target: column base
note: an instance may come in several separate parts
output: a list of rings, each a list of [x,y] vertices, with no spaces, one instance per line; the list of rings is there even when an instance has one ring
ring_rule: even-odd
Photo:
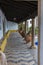
[[[34,49],[36,49],[36,47],[34,46],[31,47]]]

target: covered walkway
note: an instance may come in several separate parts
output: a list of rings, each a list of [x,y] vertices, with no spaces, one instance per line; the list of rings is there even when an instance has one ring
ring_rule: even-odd
[[[7,45],[6,45],[5,51],[4,51],[7,57],[8,65],[36,65],[37,63],[36,63],[36,58],[34,58],[34,56],[35,54],[34,53],[37,53],[31,49],[28,49],[28,48],[26,44],[25,45],[22,36],[18,32],[12,32],[9,36],[8,40],[7,40]],[[34,55],[31,54],[31,51]],[[31,50],[32,50],[32,51]]]
[[[0,46],[2,50],[2,52],[4,52],[6,54],[8,65],[37,65],[38,63],[38,59],[37,58],[38,54],[37,53],[38,49],[34,49],[34,45],[35,41],[34,43],[35,32],[33,31],[35,31],[34,27],[35,29],[34,25],[34,21],[36,16],[38,16],[38,10],[37,12],[38,8],[37,10],[38,6],[38,1],[17,1],[11,0],[13,1],[9,0],[1,0],[0,3],[0,25],[1,23],[0,28]],[[32,23],[32,49],[28,49],[27,43],[26,45],[25,42],[23,38],[18,32],[19,28],[19,24],[23,24],[23,22],[25,22],[24,27],[25,27],[24,30],[22,26],[22,28],[24,31],[26,35],[29,31],[29,29],[27,33],[27,29],[28,25],[27,21],[28,19],[32,19],[33,20],[29,23]]]

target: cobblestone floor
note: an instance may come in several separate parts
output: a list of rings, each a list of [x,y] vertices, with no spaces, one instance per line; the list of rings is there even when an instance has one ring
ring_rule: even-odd
[[[34,54],[38,53],[36,51],[36,49],[28,49],[26,43],[25,45],[22,37],[18,32],[15,33],[11,33],[8,39],[5,51],[4,51],[6,55],[7,59],[8,65],[37,65],[36,59],[37,55]]]

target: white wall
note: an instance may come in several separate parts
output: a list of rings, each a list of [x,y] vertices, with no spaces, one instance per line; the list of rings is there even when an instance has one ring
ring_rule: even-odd
[[[5,31],[6,33],[8,29],[7,28],[7,20],[4,14],[0,8],[0,24],[1,28],[0,33],[0,40],[3,36],[3,22],[5,22]]]
[[[6,18],[5,21],[5,32],[9,31],[8,30],[7,25],[8,27],[7,22],[8,22]]]
[[[0,28],[1,26],[0,33],[0,40],[3,36],[3,22],[5,17],[1,9],[0,10]]]
[[[36,16],[35,19],[35,27],[38,27],[38,16]]]
[[[17,23],[8,21],[7,24],[7,29],[10,30],[18,30],[18,24]]]
[[[4,14],[0,8],[0,24],[1,28],[0,33],[0,40],[3,36],[3,22],[5,22],[5,32],[7,32],[9,30],[18,30],[18,24],[14,22],[7,21],[6,16],[5,18]]]
[[[29,22],[33,20],[32,19],[28,19],[30,20],[27,20],[28,24],[28,27],[31,27],[32,25],[33,24]]]
[[[40,65],[43,65],[43,0],[41,0],[41,22],[40,33]]]

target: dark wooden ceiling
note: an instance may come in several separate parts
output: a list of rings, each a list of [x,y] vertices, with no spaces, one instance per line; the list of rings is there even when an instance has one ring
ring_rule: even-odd
[[[5,15],[7,19],[7,20],[12,21],[14,21],[18,23],[22,21],[26,20],[30,18],[35,18],[33,17],[37,16],[38,5],[38,1],[20,1],[8,0],[0,0],[0,4],[2,4],[0,6]]]

